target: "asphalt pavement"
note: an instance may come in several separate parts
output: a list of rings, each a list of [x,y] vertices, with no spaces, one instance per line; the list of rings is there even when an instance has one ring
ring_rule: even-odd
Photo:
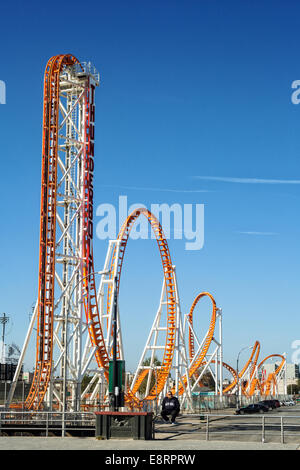
[[[61,450],[72,451],[77,450],[81,451],[88,450],[100,450],[104,451],[119,450],[135,451],[144,450],[160,450],[164,452],[188,450],[192,451],[203,450],[295,450],[300,449],[300,438],[298,443],[289,444],[267,443],[266,444],[250,442],[224,441],[202,441],[193,438],[189,439],[180,439],[180,438],[169,440],[159,439],[148,441],[126,439],[122,440],[111,439],[106,441],[100,441],[95,438],[81,438],[67,437],[63,438],[57,437],[0,437],[0,450],[14,451],[23,450]]]
[[[155,439],[151,440],[114,439],[102,440],[91,437],[44,437],[0,436],[0,450],[12,451],[23,450],[96,450],[109,452],[114,450],[139,451],[163,451],[167,453],[172,451],[225,450],[300,450],[300,405],[293,407],[283,407],[264,414],[265,427],[264,432],[264,442],[262,442],[262,415],[252,416],[234,416],[234,410],[223,411],[230,416],[223,417],[221,413],[209,415],[209,431],[205,419],[201,420],[199,415],[183,415],[177,418],[177,426],[163,423],[159,417],[155,420]],[[281,426],[282,420],[285,424],[284,433],[284,443],[282,443],[282,430]]]

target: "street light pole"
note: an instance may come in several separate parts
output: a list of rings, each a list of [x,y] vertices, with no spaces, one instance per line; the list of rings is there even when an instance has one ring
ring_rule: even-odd
[[[5,359],[5,326],[8,322],[10,317],[5,314],[7,313],[3,313],[3,317],[0,317],[0,322],[2,325],[2,348],[1,355],[2,359],[1,359],[3,364],[5,364],[6,360]]]

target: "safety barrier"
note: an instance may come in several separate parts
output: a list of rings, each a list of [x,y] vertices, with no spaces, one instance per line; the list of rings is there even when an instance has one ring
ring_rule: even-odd
[[[71,435],[85,435],[88,433],[93,436],[95,435],[95,413],[91,412],[74,412],[70,413],[64,412],[49,412],[15,411],[0,411],[0,435],[22,435],[26,436],[31,435],[35,435],[47,437],[51,435],[58,435],[64,437],[69,433]]]
[[[200,431],[200,437],[205,436],[205,440],[231,440],[260,442],[264,443],[271,442],[279,442],[282,444],[293,441],[299,441],[300,431],[300,415],[281,415],[277,414],[271,415],[231,415],[230,414],[207,414],[203,416],[203,423],[205,423]]]
[[[187,414],[181,415],[178,421],[179,426],[170,428],[160,428],[160,418],[154,420],[153,432],[154,438],[160,432],[184,435],[190,433],[192,439],[197,439],[209,441],[214,440],[269,443],[274,442],[280,443],[299,442],[300,432],[300,415],[293,410],[289,413],[281,409],[277,411],[273,411],[268,413],[251,415],[238,415],[226,413],[220,413]],[[78,413],[15,411],[0,411],[0,435],[42,436],[47,437],[55,435],[63,437],[70,436],[95,436],[96,416],[94,412],[82,412]],[[193,418],[197,425],[183,430],[181,424],[185,425],[185,418],[189,421]]]
[[[284,444],[294,442],[299,442],[300,432],[300,415],[293,412],[289,413],[273,411],[262,415],[258,414],[246,415],[239,415],[224,413],[206,413],[193,415],[194,419],[193,425],[191,425],[191,415],[182,415],[177,421],[178,426],[170,428],[164,426],[160,426],[160,417],[155,422],[154,431],[154,435],[160,434],[159,438],[162,439],[161,435],[167,434],[169,440],[176,437],[176,433],[181,436],[188,435],[194,440],[196,439],[210,441],[214,440],[229,441],[270,443],[273,442]],[[189,425],[185,424],[185,420]]]

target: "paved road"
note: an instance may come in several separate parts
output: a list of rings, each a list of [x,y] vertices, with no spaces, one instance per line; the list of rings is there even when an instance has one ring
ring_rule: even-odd
[[[179,416],[178,425],[174,427],[163,423],[158,418],[155,427],[155,440],[150,441],[122,440],[111,439],[107,441],[93,438],[57,437],[22,437],[18,436],[10,437],[4,436],[0,437],[0,450],[103,450],[107,451],[116,450],[162,450],[166,452],[174,450],[257,450],[300,450],[300,405],[292,407],[283,407],[264,414],[265,420],[265,442],[261,443],[261,416],[234,416],[234,410],[231,410],[231,416],[224,418],[220,415],[209,417],[209,435],[207,435],[206,422],[201,422],[199,416]],[[289,427],[285,429],[284,444],[281,443],[280,422],[282,416],[286,416],[283,421],[288,423]]]
[[[292,407],[283,407],[275,409],[261,415],[240,415],[236,416],[233,409],[224,413],[230,416],[225,417],[220,414],[216,415],[212,413],[209,417],[209,425],[208,430],[206,421],[200,421],[199,417],[195,417],[183,416],[178,419],[178,426],[173,428],[166,424],[162,424],[159,418],[155,426],[156,439],[166,439],[171,440],[180,438],[181,440],[196,438],[200,440],[219,441],[232,441],[245,442],[270,443],[300,444],[300,404]]]
[[[112,450],[125,450],[129,451],[150,450],[160,450],[166,452],[188,450],[194,451],[199,450],[299,450],[300,444],[286,444],[266,443],[266,444],[250,442],[239,442],[217,441],[211,442],[202,441],[193,438],[189,439],[183,439],[179,438],[170,440],[141,441],[125,440],[117,440],[99,441],[94,438],[83,438],[67,437],[63,438],[55,437],[50,437],[46,438],[42,437],[0,437],[0,450],[12,451],[33,450],[64,450],[68,451],[73,450],[103,450],[108,452]]]
[[[218,421],[211,422],[210,430],[210,439],[232,439],[257,441],[271,442],[300,443],[300,404],[292,407],[283,407],[275,409],[261,415],[252,415],[234,416]]]

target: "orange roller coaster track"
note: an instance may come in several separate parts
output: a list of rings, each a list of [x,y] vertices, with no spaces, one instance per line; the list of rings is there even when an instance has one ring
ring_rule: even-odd
[[[60,76],[65,67],[81,66],[78,60],[72,55],[56,55],[49,60],[46,67],[44,81],[43,134],[40,245],[36,353],[36,361],[33,382],[25,403],[26,409],[39,409],[44,399],[50,381],[53,361],[54,299],[56,250],[57,194],[57,170],[59,162],[58,152],[59,120]],[[104,339],[98,310],[93,263],[92,243],[93,189],[92,181],[94,165],[92,155],[94,132],[91,123],[94,111],[90,107],[92,89],[87,81],[85,89],[85,105],[83,111],[83,130],[82,173],[83,201],[81,209],[81,244],[82,261],[81,266],[82,296],[91,344],[95,349],[95,356],[98,366],[104,370],[104,375],[107,381],[109,358]],[[118,291],[126,245],[133,223],[141,215],[147,218],[155,235],[161,258],[167,298],[167,325],[166,340],[162,364],[158,375],[156,391],[150,390],[149,399],[163,389],[171,368],[175,345],[176,325],[176,313],[175,286],[172,263],[167,242],[159,222],[148,210],[141,208],[130,214],[120,231],[118,238],[121,242],[116,272],[111,272],[111,277],[116,278]],[[108,290],[108,307],[111,301],[111,290]],[[132,399],[133,393],[129,390],[127,396]],[[69,118],[66,112],[65,122]]]
[[[189,354],[190,358],[194,358],[194,336],[191,328],[193,325],[193,316],[195,307],[202,298],[207,297],[211,300],[213,306],[212,315],[209,327],[208,334],[206,335],[205,342],[203,346],[200,354],[195,362],[196,363],[194,368],[196,371],[197,366],[199,367],[207,352],[212,340],[215,328],[216,320],[216,309],[217,311],[216,303],[212,295],[206,291],[202,293],[198,294],[194,300],[189,313],[188,318],[190,324],[189,331]]]
[[[97,301],[92,243],[93,233],[93,182],[94,160],[94,88],[99,82],[89,68],[84,68],[74,56],[61,54],[52,57],[47,64],[44,77],[43,128],[41,184],[40,228],[38,291],[36,312],[37,326],[35,369],[31,387],[25,402],[26,409],[41,409],[53,372],[53,359],[54,343],[60,349],[61,367],[64,393],[57,398],[60,407],[64,409],[67,386],[67,369],[73,373],[68,356],[68,327],[77,321],[81,324],[82,301],[90,343],[90,348],[87,363],[94,354],[98,367],[104,371],[104,378],[108,381],[109,358],[112,353],[105,341]],[[144,400],[153,400],[163,391],[170,373],[175,349],[179,303],[175,275],[167,242],[161,226],[156,217],[147,208],[138,208],[128,216],[121,229],[111,259],[107,294],[106,317],[111,310],[113,289],[111,280],[119,293],[122,269],[128,238],[135,222],[141,215],[148,220],[156,239],[162,264],[167,311],[167,319],[162,364],[156,372],[156,384],[150,388]],[[213,296],[207,292],[201,292],[195,299],[188,314],[189,328],[189,350],[190,362],[186,367],[186,374],[180,377],[177,391],[180,396],[185,392],[190,378],[197,375],[200,367],[207,365],[206,356],[213,340],[218,310]],[[257,341],[247,362],[239,374],[225,363],[216,361],[232,373],[234,380],[222,393],[230,392],[248,370],[249,381],[241,389],[245,395],[253,394],[257,387],[266,394],[270,393],[271,386],[282,369],[285,358],[279,355],[268,356],[257,367],[260,345]],[[212,301],[212,314],[207,334],[195,354],[194,335],[192,331],[194,310],[199,301],[206,296]],[[282,357],[282,362],[276,372],[259,382],[256,373],[267,359],[274,356]],[[136,380],[132,389],[128,389],[125,396],[127,403],[138,406],[142,403],[135,395],[149,371],[138,369]],[[70,381],[74,385],[73,396],[80,397],[81,361],[79,352],[76,358],[76,378]],[[55,304],[54,293],[56,283],[60,289],[61,294]],[[71,241],[71,226],[74,221],[76,235]],[[79,351],[81,338],[77,339],[76,347]],[[60,156],[63,151],[67,156],[63,162]],[[61,312],[55,313],[58,303],[61,307]],[[117,343],[117,356],[120,357],[120,349]],[[56,320],[59,324],[56,331],[54,325]],[[68,105],[64,109],[63,98]],[[59,181],[59,169],[63,176]],[[64,112],[63,121],[58,120]],[[61,253],[57,253],[58,248],[63,248]],[[70,315],[73,321],[68,324]],[[63,266],[59,272],[58,265]],[[57,237],[59,229],[61,236]]]
[[[55,243],[56,221],[56,197],[57,175],[58,117],[59,85],[59,76],[62,69],[65,65],[72,65],[79,62],[73,55],[59,55],[53,57],[48,61],[45,72],[44,83],[43,129],[42,171],[41,196],[40,235],[39,268],[38,303],[37,337],[36,348],[36,361],[34,377],[30,391],[25,403],[26,407],[31,408],[34,404],[38,408],[44,398],[50,378],[52,358],[53,318],[55,271]]]
[[[204,363],[205,358],[211,344],[213,338],[216,322],[217,307],[215,300],[211,294],[207,292],[199,293],[194,300],[189,313],[188,318],[190,326],[189,327],[189,354],[191,362],[188,371],[188,376],[186,375],[181,378],[181,382],[178,390],[178,394],[181,395],[184,393],[189,379],[194,375],[196,375],[199,369]],[[204,297],[208,297],[212,303],[212,314],[210,322],[208,331],[204,339],[204,341],[197,353],[196,358],[194,355],[194,335],[192,331],[193,321],[193,316],[194,310],[199,301]],[[175,392],[175,389],[172,390]]]
[[[272,384],[276,385],[277,377],[283,368],[286,360],[285,357],[279,354],[273,354],[266,357],[258,364],[258,360],[260,351],[260,345],[259,341],[256,341],[252,349],[251,355],[247,361],[242,369],[237,376],[237,372],[235,370],[235,377],[231,384],[223,390],[223,393],[227,393],[233,390],[237,386],[238,380],[242,378],[249,368],[249,379],[245,381],[241,388],[243,395],[248,397],[253,396],[256,390],[258,389],[261,395],[266,395],[267,397],[270,393]],[[261,380],[258,376],[258,373],[262,367],[265,362],[272,357],[279,357],[281,361],[278,367],[275,372],[269,374],[267,378],[262,378]]]
[[[286,360],[285,357],[279,354],[273,354],[268,356],[261,361],[258,366],[258,370],[260,370],[265,362],[269,359],[275,357],[277,357],[281,359],[281,361],[279,365],[274,373],[270,373],[266,379],[261,380],[260,387],[262,394],[263,394],[267,396],[270,394],[270,389],[273,382],[276,386],[276,381],[277,377],[283,368]],[[255,391],[253,390],[252,394]]]
[[[166,290],[167,301],[167,324],[166,339],[162,363],[157,375],[157,385],[150,390],[148,396],[143,399],[148,400],[152,400],[163,390],[171,368],[175,346],[176,324],[176,290],[172,263],[168,245],[161,226],[156,217],[148,210],[144,208],[140,208],[135,210],[128,216],[121,229],[118,235],[118,240],[120,240],[120,247],[117,261],[115,269],[116,248],[115,247],[111,262],[110,275],[111,279],[116,279],[117,290],[119,291],[121,275],[125,252],[130,232],[134,224],[138,217],[143,216],[147,219],[155,235],[161,259]],[[147,374],[141,371],[133,390],[128,389],[127,394],[131,399]],[[107,297],[107,312],[109,311],[112,300],[112,288],[109,286]]]
[[[242,378],[248,368],[251,366],[250,378],[251,377],[252,378],[255,371],[260,351],[260,342],[256,341],[252,349],[252,351],[248,360],[242,369],[238,374],[238,377],[236,372],[235,380],[228,386],[223,390],[223,393],[227,393],[229,392],[236,387],[238,381],[237,377]]]
[[[52,57],[47,63],[44,80],[43,124],[42,165],[40,235],[37,323],[36,357],[35,370],[32,384],[25,403],[26,409],[39,409],[45,396],[51,375],[53,350],[54,296],[54,289],[55,283],[57,202],[58,184],[57,178],[58,164],[62,165],[58,157],[58,153],[60,98],[60,76],[65,68],[77,66],[82,70],[81,63],[72,55],[58,55]],[[84,102],[81,121],[82,150],[78,154],[82,159],[82,167],[79,175],[82,179],[82,196],[81,215],[78,224],[81,224],[81,271],[83,282],[83,291],[82,296],[92,344],[95,348],[95,356],[99,367],[104,367],[106,378],[108,374],[108,359],[100,323],[97,303],[95,281],[93,273],[92,237],[93,187],[92,183],[94,164],[93,160],[94,154],[94,112],[93,101],[94,85],[89,83],[89,79],[85,76],[84,94],[83,98]],[[71,111],[67,112],[64,121],[68,121]],[[72,141],[69,137],[67,147],[71,145]],[[66,180],[71,178],[66,170]]]
[[[205,356],[208,351],[212,341],[215,329],[216,323],[216,313],[217,309],[215,300],[211,294],[207,292],[204,292],[197,295],[193,302],[188,316],[189,326],[189,355],[192,366],[190,368],[189,374],[191,378],[193,375],[197,378],[200,368],[205,366],[207,363]],[[206,296],[209,297],[212,302],[213,308],[208,332],[205,338],[204,343],[200,351],[197,355],[197,359],[193,361],[195,354],[194,338],[194,334],[192,329],[193,325],[194,310],[199,301]],[[237,383],[237,373],[231,366],[226,363],[222,361],[222,366],[231,373],[234,379],[233,383]],[[220,364],[219,361],[212,360],[211,363],[216,364]]]

